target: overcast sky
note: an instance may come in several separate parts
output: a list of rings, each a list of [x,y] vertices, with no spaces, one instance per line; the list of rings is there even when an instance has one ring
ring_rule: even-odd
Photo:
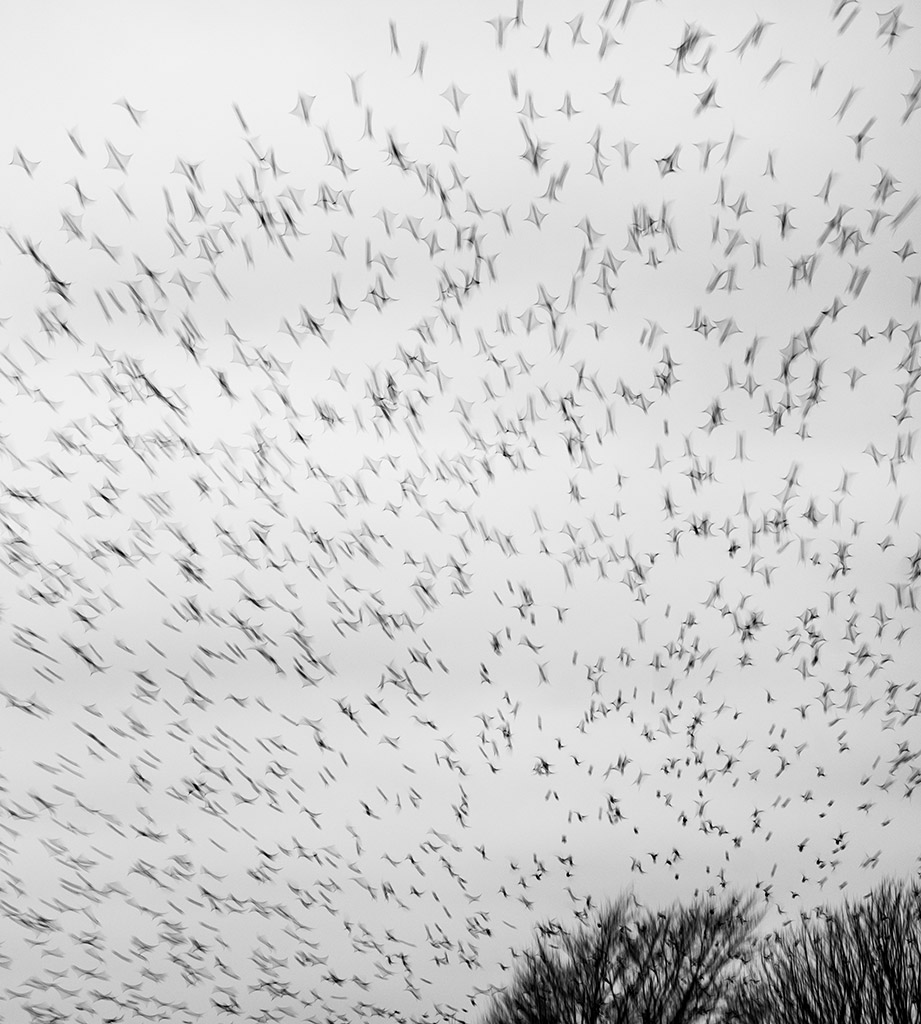
[[[6,11],[0,162],[0,381],[3,706],[0,710],[0,980],[4,1020],[220,1020],[229,1006],[248,1020],[476,1019],[541,920],[566,920],[630,886],[649,905],[756,883],[771,926],[918,868],[919,628],[918,319],[919,5],[640,3],[474,3],[18,4]]]

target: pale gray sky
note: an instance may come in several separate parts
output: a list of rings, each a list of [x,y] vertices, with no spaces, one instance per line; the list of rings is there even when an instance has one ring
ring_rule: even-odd
[[[0,979],[3,1020],[129,1018],[217,1021],[230,1004],[250,1019],[476,1018],[539,920],[564,918],[631,885],[649,903],[757,882],[774,925],[819,901],[866,890],[882,874],[918,873],[918,476],[915,441],[918,371],[917,54],[920,6],[525,2],[519,24],[513,4],[215,4],[21,4],[6,12],[0,163],[4,234],[0,236],[2,621]]]

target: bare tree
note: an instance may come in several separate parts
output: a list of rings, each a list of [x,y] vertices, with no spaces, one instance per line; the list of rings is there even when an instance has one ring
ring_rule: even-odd
[[[642,911],[630,896],[602,907],[595,921],[572,932],[558,925],[543,925],[533,948],[525,953],[510,987],[495,999],[483,1024],[690,1024],[717,1019],[730,999],[742,958],[750,953],[756,921],[752,899],[733,895],[720,899],[700,899],[687,906],[675,905],[666,910]]]
[[[902,884],[887,880],[860,900],[847,902],[840,908],[822,910],[793,929],[767,937],[742,984],[735,988],[727,1020],[740,1024],[912,1024],[921,1023],[921,887],[916,883]]]

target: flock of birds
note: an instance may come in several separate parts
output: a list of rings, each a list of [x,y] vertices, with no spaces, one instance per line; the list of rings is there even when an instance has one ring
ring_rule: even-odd
[[[793,60],[797,14],[685,23],[680,6],[612,0],[562,14],[519,4],[481,19],[482,60],[504,84],[500,92],[440,78],[438,47],[395,19],[381,31],[382,71],[320,84],[272,115],[232,103],[239,163],[171,154],[165,180],[131,177],[155,113],[120,98],[109,137],[70,129],[68,172],[14,146],[4,175],[30,200],[3,229],[0,493],[2,677],[0,811],[0,1015],[8,1022],[474,1020],[510,974],[537,921],[582,917],[627,886],[649,902],[754,886],[771,922],[783,928],[817,902],[864,890],[884,872],[916,874],[921,742],[918,609],[921,561],[915,416],[921,379],[916,174],[921,74],[909,65],[919,37],[903,10],[843,0],[821,22],[827,61]],[[374,110],[387,74],[427,105],[428,121],[387,123]],[[52,208],[56,225],[36,232],[22,223]],[[281,113],[289,125],[276,140],[259,127]],[[650,35],[650,16],[672,27]]]

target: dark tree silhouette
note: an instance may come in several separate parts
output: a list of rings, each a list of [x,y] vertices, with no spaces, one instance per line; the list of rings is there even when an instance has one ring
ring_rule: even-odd
[[[899,883],[887,880],[860,900],[846,902],[841,908],[824,908],[792,930],[766,937],[743,982],[733,990],[727,1021],[738,1024],[917,1024],[921,1021],[921,886],[917,883]]]
[[[526,952],[509,988],[495,998],[483,1024],[685,1024],[720,1019],[736,983],[742,959],[750,955],[757,918],[753,898],[731,895],[721,899],[704,899],[658,911],[642,910],[629,895],[603,907],[593,922],[571,932],[556,923],[540,927],[534,947]]]

